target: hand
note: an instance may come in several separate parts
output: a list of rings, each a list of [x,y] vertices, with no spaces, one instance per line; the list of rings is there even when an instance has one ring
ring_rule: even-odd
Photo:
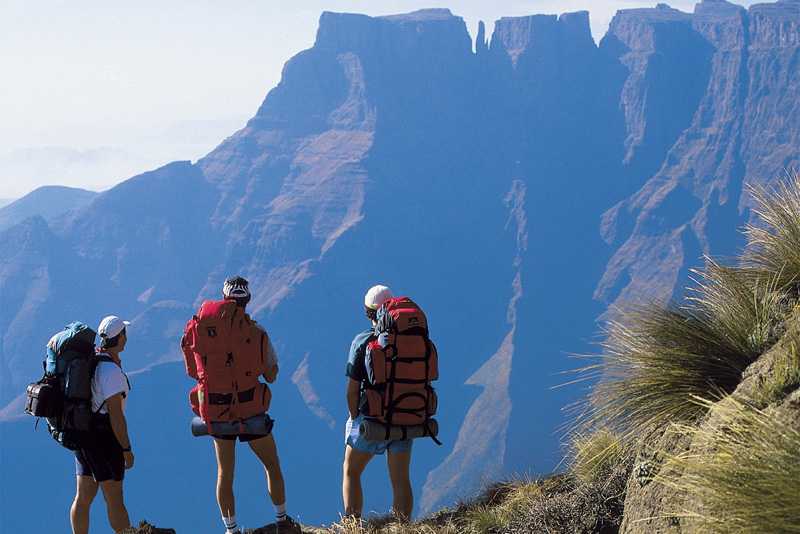
[[[130,451],[125,451],[127,452],[123,452],[125,464],[125,469],[130,469],[133,467],[134,463],[134,454]]]

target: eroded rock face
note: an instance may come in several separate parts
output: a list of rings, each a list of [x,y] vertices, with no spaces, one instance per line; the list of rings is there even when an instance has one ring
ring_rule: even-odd
[[[700,254],[731,255],[736,247],[732,234],[720,239],[722,227],[739,227],[747,218],[744,184],[771,181],[785,169],[797,166],[800,140],[795,126],[800,119],[797,97],[800,86],[800,71],[797,67],[800,8],[796,1],[754,6],[748,10],[720,0],[700,2],[694,15],[686,16],[664,8],[645,16],[623,11],[616,18],[604,43],[611,48],[615,37],[629,48],[621,58],[632,70],[623,90],[627,127],[627,157],[632,158],[647,145],[647,129],[653,122],[641,120],[642,112],[651,102],[672,114],[658,131],[667,153],[655,175],[632,196],[608,212],[604,233],[617,249],[596,291],[599,298],[622,301],[646,294],[665,300],[681,289],[686,265]],[[657,64],[663,56],[649,54],[660,42],[667,57],[673,52],[689,61],[682,64],[695,74],[662,78],[666,84],[685,79],[693,80],[662,93],[667,100],[653,103],[651,93],[640,91],[640,81],[650,75],[659,79],[659,69],[680,68],[680,63]],[[689,58],[684,50],[668,50],[680,45],[666,35],[684,35],[681,43],[694,43],[695,56]],[[683,103],[677,109],[666,102],[673,97]],[[649,33],[640,29],[645,20],[655,28]]]
[[[672,489],[652,480],[664,469],[665,455],[676,455],[690,449],[691,437],[673,432],[663,430],[646,441],[647,446],[638,453],[625,492],[624,514],[620,532],[630,534],[658,533],[679,533],[684,531],[678,512],[681,510],[681,497]]]

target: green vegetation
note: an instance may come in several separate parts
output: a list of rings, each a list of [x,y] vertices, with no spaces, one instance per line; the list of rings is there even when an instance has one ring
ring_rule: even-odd
[[[694,433],[694,451],[671,458],[668,463],[677,470],[665,469],[665,473],[683,473],[676,477],[666,476],[658,480],[695,499],[695,505],[685,512],[695,532],[728,533],[800,532],[800,429],[779,410],[761,411],[731,396],[712,406],[709,401],[697,401],[707,409],[713,409],[713,416],[718,418],[717,424],[698,428],[684,427],[684,431]]]
[[[684,302],[665,305],[658,303],[619,310],[606,329],[602,355],[597,362],[580,370],[584,378],[598,381],[576,426],[581,433],[594,428],[606,427],[616,431],[625,445],[630,446],[675,422],[695,421],[706,412],[704,405],[691,401],[693,397],[718,398],[732,392],[740,382],[743,370],[775,343],[782,333],[783,322],[796,298],[793,282],[800,271],[800,178],[795,177],[791,184],[784,184],[773,191],[753,190],[763,225],[747,227],[748,247],[740,267],[726,267],[708,258],[702,270],[693,271],[695,283]]]
[[[583,483],[570,475],[558,475],[534,482],[514,482],[495,485],[473,502],[465,503],[415,523],[398,523],[389,518],[375,518],[362,522],[346,518],[328,530],[337,534],[491,534],[503,532],[531,532],[576,533],[613,532],[618,530],[622,515],[622,502],[624,498],[624,489],[628,476],[628,470],[615,470],[602,479],[589,484]]]
[[[800,355],[797,350],[796,344],[793,340],[787,346],[776,352],[772,371],[766,379],[758,383],[752,395],[754,401],[760,405],[765,406],[780,400],[789,392],[800,387]]]
[[[717,339],[724,340],[724,346],[719,347],[734,358],[749,362],[758,357],[777,340],[776,330],[785,318],[786,308],[784,294],[777,285],[779,278],[745,268],[733,268],[720,265],[707,257],[704,270],[693,270],[696,282],[687,299],[688,306],[705,319],[710,330],[714,332]]]
[[[778,277],[778,287],[787,287],[800,281],[800,174],[794,173],[788,180],[782,181],[773,187],[758,186],[750,188],[750,193],[756,205],[753,210],[759,221],[747,226],[745,231],[748,241],[748,246],[743,258],[744,263],[749,267]]]
[[[694,421],[705,412],[704,408],[691,400],[693,396],[708,397],[732,391],[740,381],[742,372],[755,356],[753,333],[762,331],[761,313],[736,315],[732,310],[746,308],[750,304],[759,309],[770,305],[760,300],[761,292],[705,293],[719,287],[716,283],[697,288],[698,295],[685,307],[652,305],[622,312],[617,320],[610,323],[600,363],[584,368],[583,373],[600,378],[591,396],[588,413],[579,423],[588,427],[606,426],[617,432],[625,446],[634,445],[641,439],[675,421]],[[715,315],[716,307],[732,312],[725,318]]]
[[[601,429],[589,434],[578,434],[574,436],[571,445],[571,471],[578,480],[587,483],[593,483],[607,476],[626,460],[628,453],[618,436],[607,429]]]

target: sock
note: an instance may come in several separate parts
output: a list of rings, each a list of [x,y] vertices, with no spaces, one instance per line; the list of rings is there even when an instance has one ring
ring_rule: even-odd
[[[227,517],[223,516],[222,519],[224,524],[226,528],[229,533],[237,532],[238,528],[236,517],[234,516]]]
[[[276,518],[278,522],[283,521],[287,519],[286,506],[285,502],[284,504],[279,505],[275,505],[276,514]]]

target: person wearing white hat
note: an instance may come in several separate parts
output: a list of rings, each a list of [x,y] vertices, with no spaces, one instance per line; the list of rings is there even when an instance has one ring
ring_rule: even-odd
[[[345,514],[349,516],[360,517],[363,509],[363,493],[361,485],[361,475],[373,456],[387,453],[387,460],[393,491],[393,513],[402,519],[410,519],[413,506],[413,497],[409,474],[412,444],[412,440],[369,441],[360,435],[360,424],[363,418],[360,408],[365,405],[362,398],[367,375],[365,363],[366,346],[375,339],[374,332],[378,310],[393,297],[392,291],[385,285],[375,285],[368,290],[364,299],[365,313],[372,327],[357,335],[351,344],[346,371],[348,379],[347,392],[347,401],[349,416],[346,427],[345,446],[345,455],[343,467],[343,497]]]
[[[125,533],[133,531],[123,497],[123,482],[125,470],[133,467],[134,459],[123,409],[131,386],[123,370],[120,354],[124,351],[127,341],[127,327],[130,323],[115,316],[108,316],[103,319],[97,329],[101,342],[98,352],[98,361],[91,383],[93,428],[91,440],[75,452],[77,491],[70,512],[73,534],[87,534],[89,527],[89,509],[98,489],[102,489],[106,504],[110,524],[115,533]]]

